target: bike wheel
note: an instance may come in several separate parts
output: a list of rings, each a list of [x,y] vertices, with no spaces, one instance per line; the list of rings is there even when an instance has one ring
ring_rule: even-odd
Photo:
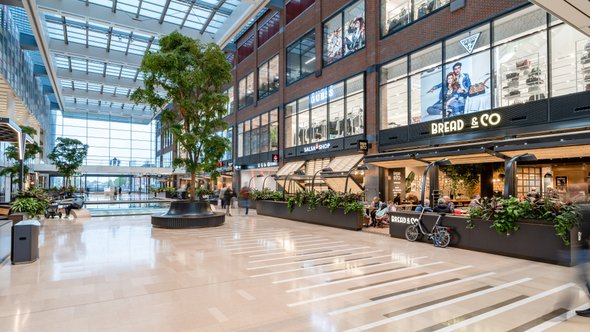
[[[451,240],[451,236],[450,232],[445,229],[440,229],[436,235],[434,236],[436,237],[435,241],[437,241],[437,246],[443,248],[447,247],[449,245]]]
[[[408,225],[405,231],[405,236],[407,240],[413,242],[419,239],[421,236],[420,232],[417,226],[415,225]]]

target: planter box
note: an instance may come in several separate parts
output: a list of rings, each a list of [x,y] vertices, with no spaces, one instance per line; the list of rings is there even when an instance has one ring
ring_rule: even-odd
[[[582,245],[578,235],[578,229],[572,230],[570,237],[571,244],[567,247],[556,234],[553,225],[540,221],[527,221],[519,222],[520,229],[509,236],[497,233],[494,229],[490,228],[491,222],[482,220],[474,220],[475,229],[467,229],[466,217],[448,215],[441,218],[441,224],[452,229],[452,238],[450,246],[489,253],[567,266],[572,266],[576,264],[576,249]],[[416,212],[392,212],[390,216],[390,236],[405,239],[405,230],[412,218],[418,219],[420,214]],[[430,230],[438,217],[437,213],[425,213],[423,217],[423,224]],[[423,237],[424,242],[429,241]]]
[[[301,207],[295,206],[294,211],[290,213],[286,202],[280,202],[260,200],[256,203],[257,214],[298,221],[352,230],[362,230],[363,221],[362,214],[353,212],[344,215],[344,209],[340,208],[336,209],[332,214],[327,207],[319,206],[315,210],[309,211],[307,205]]]

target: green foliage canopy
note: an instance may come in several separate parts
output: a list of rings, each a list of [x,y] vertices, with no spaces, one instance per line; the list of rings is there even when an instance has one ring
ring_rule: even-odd
[[[229,146],[229,140],[213,134],[228,127],[222,119],[226,111],[225,106],[228,100],[222,89],[231,81],[231,66],[227,61],[223,52],[216,43],[204,44],[176,31],[160,39],[160,50],[154,52],[146,51],[139,70],[144,74],[144,87],[136,89],[130,97],[135,103],[146,103],[157,110],[164,109],[161,114],[161,120],[164,127],[169,129],[182,150],[172,163],[173,167],[184,167],[191,176],[191,200],[195,197],[195,179],[197,173],[208,172],[215,172],[217,164]]]
[[[82,164],[88,153],[88,145],[84,144],[80,140],[63,137],[58,137],[54,148],[48,157],[53,163],[61,174],[66,178],[66,182],[65,186],[68,187],[71,177]]]
[[[7,147],[5,151],[5,157],[12,165],[5,168],[0,171],[0,175],[4,176],[6,175],[10,176],[14,180],[16,180],[20,171],[18,162],[19,158],[19,152],[18,145],[15,144]],[[23,165],[24,171],[25,174],[29,172],[29,169],[25,162],[35,158],[38,154],[42,152],[42,148],[35,142],[32,143],[26,144],[25,148],[24,161],[25,165]],[[21,129],[22,133],[32,136],[37,134],[37,132],[34,128],[26,126],[22,126]]]

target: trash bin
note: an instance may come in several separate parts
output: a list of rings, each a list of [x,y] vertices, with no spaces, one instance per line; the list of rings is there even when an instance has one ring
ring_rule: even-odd
[[[29,263],[36,261],[39,257],[38,236],[39,238],[40,223],[36,220],[24,220],[12,226],[12,251],[11,256],[12,264]]]

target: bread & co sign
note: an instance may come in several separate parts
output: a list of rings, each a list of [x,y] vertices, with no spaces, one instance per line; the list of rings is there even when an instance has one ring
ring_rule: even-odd
[[[496,113],[485,113],[478,116],[475,116],[471,118],[469,123],[465,123],[467,119],[455,119],[439,122],[435,122],[431,124],[431,134],[434,135],[449,134],[454,133],[461,132],[467,129],[475,129],[496,127],[500,124],[502,119],[500,114]]]

